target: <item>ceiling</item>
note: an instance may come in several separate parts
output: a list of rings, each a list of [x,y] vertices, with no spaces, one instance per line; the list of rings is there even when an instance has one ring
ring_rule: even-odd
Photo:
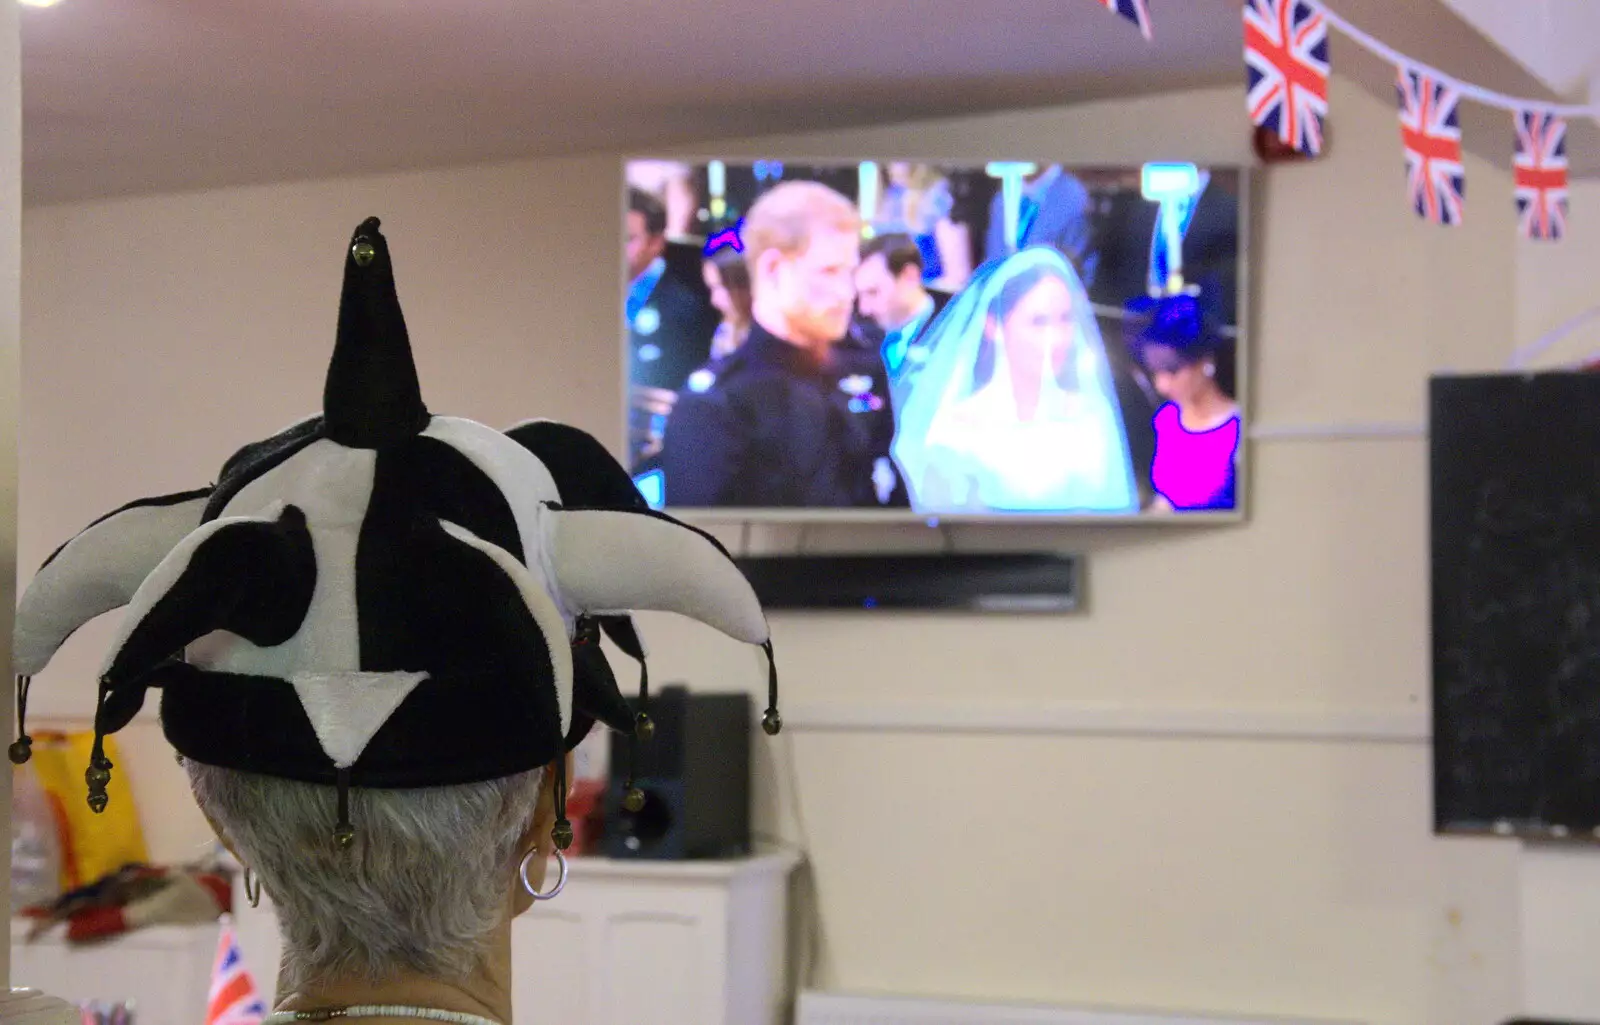
[[[475,0],[282,0],[273,4],[146,0],[64,0],[52,9],[23,8],[24,194],[29,204],[601,150],[619,149],[1035,106],[1189,86],[1242,83],[1238,0],[1151,0],[1155,44],[1091,0],[742,0]],[[1340,0],[1339,11],[1418,58],[1470,69],[1482,84],[1547,96],[1544,86],[1434,0]],[[1371,89],[1392,96],[1392,75],[1368,68]]]
[[[1592,93],[1600,98],[1600,20],[1600,5],[1593,0],[1518,0],[1514,4],[1499,0],[1445,0],[1456,13],[1488,37],[1552,89],[1579,103],[1587,103]]]

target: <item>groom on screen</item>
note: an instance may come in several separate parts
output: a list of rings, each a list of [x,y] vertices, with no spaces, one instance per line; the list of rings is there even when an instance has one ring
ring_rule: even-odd
[[[859,261],[861,219],[854,205],[842,195],[816,182],[791,180],[762,195],[746,216],[742,239],[751,280],[753,324],[747,341],[711,374],[699,374],[682,393],[667,423],[663,448],[664,500],[669,507],[820,508],[883,506],[895,488],[886,453],[894,429],[886,398],[887,381],[876,354],[836,345],[848,331],[856,298],[854,277]]]

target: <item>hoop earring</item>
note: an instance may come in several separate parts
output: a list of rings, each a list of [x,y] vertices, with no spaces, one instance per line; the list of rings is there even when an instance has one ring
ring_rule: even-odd
[[[258,908],[261,897],[261,887],[260,880],[254,876],[253,871],[247,866],[244,871],[243,885],[247,901],[252,908]]]
[[[553,848],[553,853],[558,863],[558,881],[550,891],[541,892],[535,889],[528,877],[529,867],[534,857],[541,853],[535,847],[525,855],[520,864],[519,875],[525,889],[535,901],[545,901],[553,899],[563,891],[568,878],[568,861],[563,851],[559,848]]]

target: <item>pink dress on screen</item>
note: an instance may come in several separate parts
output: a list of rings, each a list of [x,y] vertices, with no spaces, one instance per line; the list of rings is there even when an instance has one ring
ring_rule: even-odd
[[[1230,510],[1236,507],[1236,460],[1241,434],[1241,421],[1237,412],[1215,427],[1201,431],[1191,431],[1183,425],[1177,404],[1168,402],[1157,411],[1153,420],[1156,444],[1150,479],[1154,489],[1176,510]]]

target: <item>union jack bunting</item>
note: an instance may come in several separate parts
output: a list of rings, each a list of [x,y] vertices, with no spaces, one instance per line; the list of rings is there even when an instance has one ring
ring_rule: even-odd
[[[266,1015],[266,1006],[256,989],[253,979],[245,967],[230,924],[224,924],[221,929],[209,992],[205,1025],[260,1025]]]
[[[1558,240],[1565,234],[1568,205],[1568,160],[1566,150],[1566,120],[1548,112],[1532,109],[1515,112],[1516,146],[1514,162],[1515,198],[1519,215],[1519,229],[1523,237],[1535,240]]]
[[[1329,43],[1327,21],[1320,7],[1311,0],[1243,0],[1244,52],[1248,78],[1247,106],[1253,126],[1275,128],[1281,142],[1308,156],[1319,156],[1323,146],[1323,122],[1328,112]]]
[[[1148,40],[1152,38],[1152,28],[1146,0],[1097,0],[1106,8],[1135,23],[1139,28],[1144,38]]]
[[[1397,71],[1401,129],[1408,174],[1409,192],[1414,209],[1421,218],[1445,225],[1460,225],[1464,209],[1465,181],[1458,111],[1460,94],[1454,83],[1437,79],[1423,72],[1402,67]]]

